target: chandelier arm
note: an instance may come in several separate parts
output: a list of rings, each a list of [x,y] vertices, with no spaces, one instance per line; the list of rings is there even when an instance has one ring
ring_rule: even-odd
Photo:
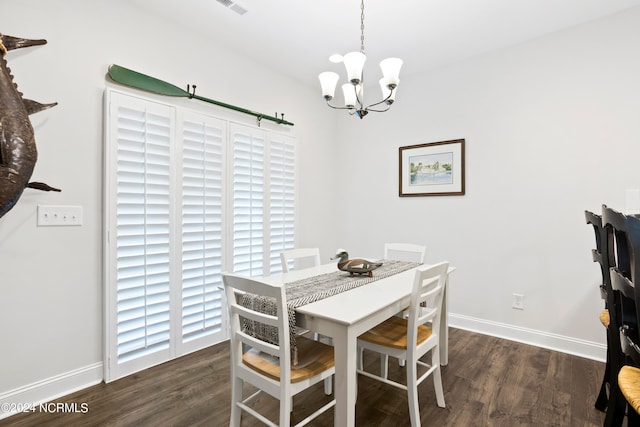
[[[378,105],[379,103],[375,104],[373,104],[365,108],[365,111],[376,112],[385,112],[389,110],[390,108],[390,106],[383,110],[373,109],[369,108],[372,106]]]
[[[328,100],[326,103],[330,108],[340,110],[354,110],[354,108],[350,107],[337,107],[330,104]],[[351,112],[350,114],[352,114]]]
[[[367,110],[371,107],[387,102],[392,96],[395,89],[394,87],[394,89],[390,91],[389,95],[384,99],[376,103],[371,104],[364,109],[368,109]],[[384,110],[379,110],[382,111],[387,111],[390,107],[391,104],[390,103],[388,108]],[[379,111],[377,110],[370,110],[373,111]]]
[[[383,100],[376,103],[371,104],[366,107],[366,109],[370,109],[368,108],[372,107],[385,103],[385,102],[388,98],[387,99],[383,99]]]

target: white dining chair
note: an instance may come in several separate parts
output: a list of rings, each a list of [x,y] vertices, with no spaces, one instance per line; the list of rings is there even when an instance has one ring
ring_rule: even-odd
[[[437,405],[445,408],[444,394],[441,375],[438,331],[440,327],[443,293],[447,276],[448,262],[443,262],[430,266],[421,266],[416,269],[408,318],[394,316],[366,332],[357,338],[359,358],[357,373],[375,379],[407,391],[411,426],[415,427],[420,426],[418,395],[417,386],[429,376],[433,375]],[[364,349],[376,352],[381,354],[406,360],[406,385],[387,378],[386,363],[380,363],[380,375],[365,371],[362,358]],[[435,298],[433,307],[425,309],[420,304],[430,298]],[[431,351],[431,363],[426,363],[418,359]],[[427,368],[418,378],[418,367]]]
[[[426,258],[426,247],[427,246],[407,243],[385,243],[384,248],[384,259],[388,259],[413,262],[424,263]],[[399,359],[398,362],[400,366],[404,366],[404,360]],[[398,315],[408,317],[406,312],[398,313]]]
[[[426,246],[414,244],[402,243],[385,243],[384,248],[384,259],[389,259],[424,263],[426,256]]]
[[[243,411],[272,427],[283,426],[289,427],[293,408],[293,396],[319,382],[331,377],[335,374],[333,347],[325,344],[302,337],[296,337],[298,364],[292,365],[289,322],[284,286],[273,285],[246,277],[223,273],[223,281],[230,319],[231,333],[230,341],[232,392],[230,426],[239,427]],[[274,423],[249,405],[264,391],[280,401],[279,416],[279,424]],[[248,293],[275,300],[277,315],[267,314],[242,305],[243,295]],[[275,343],[248,332],[242,325],[248,321],[252,321],[277,328],[277,337],[286,337]],[[335,398],[296,425],[304,425],[335,405]],[[243,394],[243,385],[245,381],[251,384],[259,390],[245,398]]]
[[[282,270],[285,274],[292,269],[296,269],[298,265],[303,265],[303,268],[310,267],[319,266],[321,262],[319,248],[298,248],[285,251],[280,254]],[[332,384],[331,379],[327,379],[324,386],[325,394],[329,396],[332,392]],[[315,341],[322,339],[331,346],[332,343],[331,338],[327,337],[322,337],[315,331],[313,335]],[[299,335],[307,334],[310,331],[298,328],[295,332]]]
[[[290,271],[291,267],[295,268],[297,262],[307,267],[311,267],[321,265],[319,248],[298,248],[281,252],[280,256],[281,258],[282,271],[285,273]]]

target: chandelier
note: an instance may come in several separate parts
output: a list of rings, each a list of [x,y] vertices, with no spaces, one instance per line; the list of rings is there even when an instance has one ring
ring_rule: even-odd
[[[382,92],[382,100],[365,106],[364,97],[364,90],[363,69],[366,58],[364,47],[364,0],[361,0],[361,47],[359,52],[350,52],[343,56],[334,55],[329,59],[333,62],[343,62],[346,69],[348,82],[342,85],[345,107],[338,107],[331,105],[329,101],[333,99],[339,75],[334,72],[321,72],[319,76],[323,96],[328,106],[334,109],[347,109],[350,115],[354,115],[362,119],[370,112],[383,112],[388,110],[395,99],[395,94],[399,81],[399,72],[403,62],[400,58],[388,58],[381,61],[380,65],[383,75],[379,82]],[[372,107],[382,106],[377,108]]]

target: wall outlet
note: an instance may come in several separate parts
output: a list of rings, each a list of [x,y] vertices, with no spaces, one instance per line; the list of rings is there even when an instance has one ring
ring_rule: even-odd
[[[513,299],[512,308],[522,310],[524,310],[524,295],[522,294],[513,293]]]

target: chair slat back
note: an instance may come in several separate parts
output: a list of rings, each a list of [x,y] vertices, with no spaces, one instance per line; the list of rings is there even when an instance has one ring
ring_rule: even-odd
[[[625,227],[629,252],[630,274],[630,278],[634,284],[640,283],[640,218],[633,215],[626,215]]]
[[[280,253],[282,269],[285,273],[290,271],[291,267],[297,268],[296,262],[308,261],[307,266],[311,267],[321,265],[319,248],[298,248],[285,251]]]
[[[636,364],[640,363],[640,354],[637,347],[640,343],[638,335],[638,319],[636,299],[636,291],[633,283],[629,278],[624,276],[618,268],[611,268],[611,280],[613,289],[618,292],[619,296],[618,313],[619,318],[618,325],[620,332],[620,345],[623,352],[633,360]]]
[[[436,335],[440,327],[441,311],[443,293],[445,285],[449,263],[445,261],[431,266],[421,266],[416,269],[409,312],[407,338],[407,348],[412,348],[416,346],[417,340],[418,327],[426,322],[431,321],[432,325],[432,334]],[[428,300],[432,302],[427,309],[423,309],[420,304]]]
[[[613,240],[613,243],[608,243],[613,253],[609,254],[613,264],[609,265],[609,268],[616,266],[626,277],[631,277],[629,251],[629,245],[626,230],[626,216],[622,213],[613,209],[603,205],[602,222],[604,228],[611,230],[608,239],[609,241]],[[604,246],[601,248],[604,250]]]
[[[279,358],[282,375],[281,381],[289,381],[291,362],[288,317],[286,306],[285,290],[283,286],[270,284],[246,277],[229,274],[223,274],[223,280],[230,319],[231,333],[231,356],[234,364],[242,364],[243,345],[259,350]],[[244,294],[252,294],[274,300],[277,311],[276,315],[264,313],[253,307],[247,307],[242,304]],[[273,340],[267,340],[260,334],[249,334],[245,326],[248,321],[252,321],[277,328],[277,337]]]
[[[426,258],[426,246],[406,243],[385,243],[384,250],[384,258],[405,261],[424,263]]]
[[[592,259],[600,265],[602,280],[601,288],[605,295],[610,286],[609,269],[615,265],[614,251],[613,246],[614,239],[608,237],[608,233],[612,234],[611,229],[606,230],[603,226],[602,216],[589,211],[585,211],[585,217],[586,223],[592,225],[594,231],[596,243],[596,248],[592,250]]]
[[[595,251],[598,253],[601,253],[602,241],[601,236],[602,238],[602,216],[594,213],[590,211],[585,210],[585,217],[586,223],[592,225],[594,230],[596,242],[596,247]]]
[[[422,308],[418,312],[417,318],[418,322],[423,324],[427,322],[431,322],[437,313],[438,305],[437,297],[442,292],[444,284],[439,284],[439,277],[434,277],[427,279],[423,282],[420,294],[417,301],[418,305]]]

